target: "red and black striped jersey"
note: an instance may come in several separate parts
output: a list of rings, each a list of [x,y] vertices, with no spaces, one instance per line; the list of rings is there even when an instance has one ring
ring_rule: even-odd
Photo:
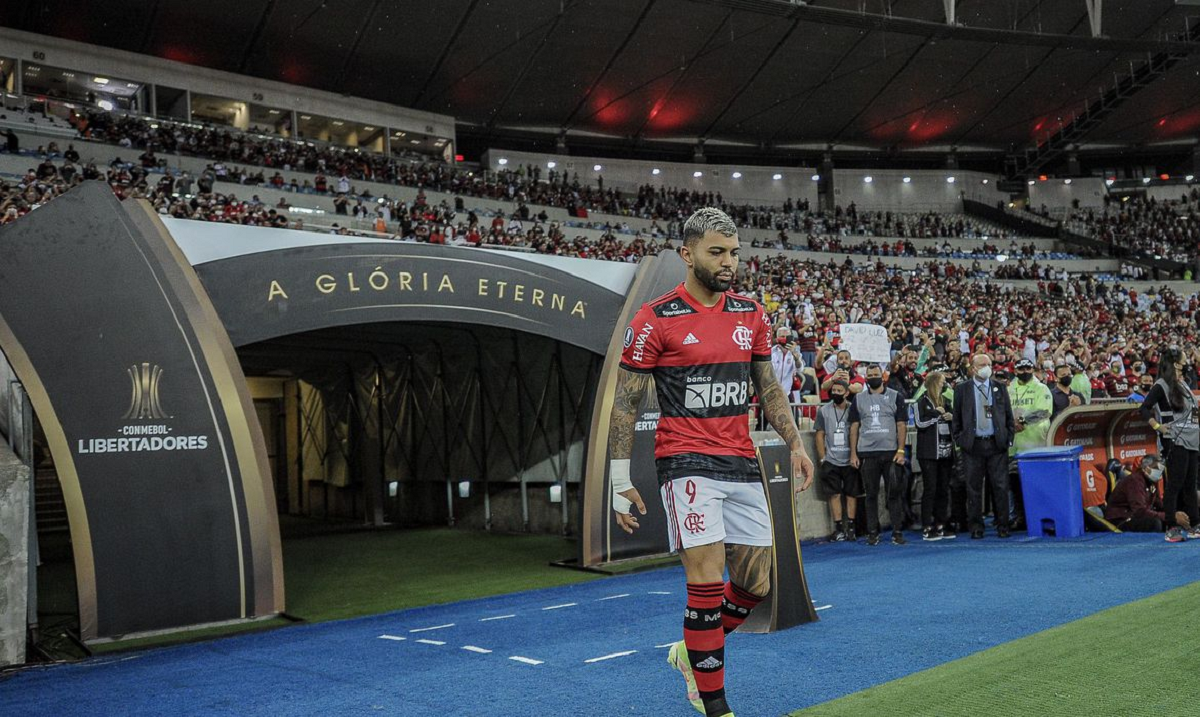
[[[632,372],[650,373],[654,376],[660,411],[656,437],[656,461],[660,483],[684,476],[701,476],[730,481],[759,481],[760,474],[749,433],[748,412],[752,361],[770,362],[770,323],[760,303],[727,291],[712,308],[699,303],[682,285],[642,306],[625,333],[621,367]]]

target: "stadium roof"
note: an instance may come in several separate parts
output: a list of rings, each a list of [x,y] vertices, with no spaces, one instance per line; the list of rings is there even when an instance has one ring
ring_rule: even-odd
[[[376,0],[209,0],[202,2],[119,0],[70,7],[48,0],[25,0],[5,20],[19,29],[453,115],[461,122],[503,131],[532,128],[654,140],[703,138],[769,146],[836,145],[899,148],[954,146],[1005,149],[1027,145],[1057,127],[1114,84],[1114,76],[1160,52],[1176,53],[1184,58],[1088,134],[1086,142],[1141,144],[1193,139],[1200,127],[1200,45],[1177,40],[1199,8],[1171,0],[957,0],[955,24],[947,24],[945,0],[606,0],[438,0],[429,3]],[[1100,34],[1094,37],[1088,4],[1102,7]]]

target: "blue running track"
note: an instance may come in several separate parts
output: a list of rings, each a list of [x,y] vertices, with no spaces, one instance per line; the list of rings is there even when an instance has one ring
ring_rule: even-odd
[[[0,678],[0,715],[171,715],[289,716],[408,715],[520,716],[689,715],[681,678],[665,663],[666,645],[679,638],[685,597],[682,570],[678,567],[570,586],[329,623],[302,626],[184,646],[102,657],[71,665],[23,670]],[[1200,574],[1200,543],[1165,544],[1159,535],[1107,535],[1067,541],[965,539],[895,546],[824,544],[805,547],[806,569],[821,622],[770,635],[732,635],[727,650],[729,703],[741,717],[773,716],[842,696],[1118,605],[1191,582]]]

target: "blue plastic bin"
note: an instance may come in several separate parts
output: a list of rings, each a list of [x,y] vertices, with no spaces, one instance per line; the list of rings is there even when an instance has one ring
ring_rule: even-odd
[[[1028,450],[1017,454],[1028,534],[1032,537],[1078,537],[1084,535],[1084,517],[1080,476],[1080,462],[1081,446],[1053,446]]]

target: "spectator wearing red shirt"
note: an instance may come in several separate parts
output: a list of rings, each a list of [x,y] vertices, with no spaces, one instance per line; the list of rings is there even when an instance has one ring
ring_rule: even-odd
[[[1160,481],[1165,467],[1157,455],[1151,454],[1143,458],[1137,470],[1119,481],[1108,501],[1105,511],[1105,517],[1122,531],[1131,532],[1163,532],[1164,511],[1160,489]]]
[[[1119,362],[1114,361],[1111,365],[1110,370],[1103,378],[1103,384],[1108,396],[1112,398],[1125,398],[1129,397],[1132,391],[1131,383],[1129,375],[1123,373]]]

